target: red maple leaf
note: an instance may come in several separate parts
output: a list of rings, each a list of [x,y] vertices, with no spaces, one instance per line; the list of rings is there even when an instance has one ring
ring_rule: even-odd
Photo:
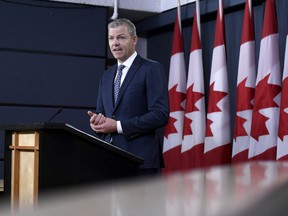
[[[255,94],[255,106],[254,110],[258,111],[258,110],[266,108],[275,107],[279,107],[277,103],[274,100],[275,97],[279,94],[281,90],[281,86],[268,83],[268,80],[270,76],[270,74],[269,74],[261,80],[258,84],[256,88],[257,88],[257,92]]]
[[[236,141],[237,137],[242,136],[247,136],[247,134],[245,128],[244,129],[244,124],[247,120],[237,115],[236,116],[235,125],[234,134],[234,138]]]
[[[288,135],[288,115],[286,111],[284,110],[288,108],[288,91],[287,93],[288,87],[288,77],[284,79],[282,83],[283,86],[281,100],[280,113],[279,126],[279,130],[278,134],[279,138],[283,141],[285,135]],[[284,90],[285,88],[285,92]]]
[[[193,121],[189,118],[185,116],[184,119],[184,124],[183,133],[183,137],[187,135],[191,135],[193,134],[192,130],[190,126],[192,122]]]
[[[196,102],[201,99],[204,95],[203,93],[199,92],[197,92],[193,91],[194,86],[194,82],[187,90],[186,104],[186,108],[185,112],[188,113],[195,111],[199,111],[199,110],[195,105]],[[192,130],[190,126],[192,122],[192,120],[185,116],[184,120],[184,124],[183,137],[186,135],[191,135],[193,134]]]
[[[279,94],[281,90],[281,86],[268,83],[268,80],[270,76],[270,74],[269,74],[261,80],[256,87],[257,91],[255,93],[255,100],[253,116],[252,122],[252,126],[251,135],[254,139],[258,141],[259,140],[259,136],[268,135],[269,133],[265,123],[270,118],[268,118],[260,113],[259,111],[262,109],[273,107],[279,107],[277,103],[273,99]]]
[[[241,82],[240,82],[237,88],[237,111],[241,111],[249,109],[253,109],[253,106],[252,101],[254,97],[255,91],[255,89],[254,88],[246,87],[245,84],[247,80],[248,77],[247,77]]]
[[[179,133],[178,132],[176,128],[174,124],[178,120],[170,116],[169,119],[168,123],[165,128],[164,136],[168,139],[169,134],[175,133]]]
[[[185,93],[179,92],[176,91],[176,89],[178,85],[179,84],[174,85],[169,91],[170,107],[170,112],[179,111],[184,111],[183,106],[182,108],[181,104],[185,99],[186,96]]]
[[[204,136],[209,137],[213,137],[214,136],[212,132],[211,127],[210,127],[213,122],[212,120],[208,119],[207,118],[206,125],[206,135]]]
[[[208,113],[217,112],[222,111],[217,105],[219,101],[223,99],[228,93],[219,91],[214,91],[214,86],[215,82],[214,82],[210,85],[209,92],[209,96],[208,109]]]
[[[187,90],[186,105],[186,113],[192,112],[195,111],[199,111],[199,110],[195,105],[196,102],[201,99],[204,95],[203,93],[199,92],[197,92],[193,91],[194,86],[194,82]]]
[[[265,124],[266,122],[269,118],[268,118],[260,113],[259,111],[255,112],[253,114],[252,126],[253,130],[251,130],[251,135],[255,140],[259,141],[259,136],[268,135],[269,133],[269,132]],[[255,124],[254,121],[257,121]]]

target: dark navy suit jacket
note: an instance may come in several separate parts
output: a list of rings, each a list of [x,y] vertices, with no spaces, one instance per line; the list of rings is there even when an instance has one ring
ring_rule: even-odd
[[[112,144],[131,153],[144,159],[144,163],[140,168],[160,168],[162,153],[162,137],[159,136],[158,129],[166,125],[169,118],[169,101],[167,81],[162,65],[157,62],[143,58],[138,54],[130,68],[121,86],[116,105],[113,101],[113,92],[114,80],[117,69],[117,64],[105,71],[100,81],[98,96],[97,101],[96,113],[101,113],[122,123],[123,134],[116,134],[106,135],[102,138],[108,141],[111,135],[112,139]]]

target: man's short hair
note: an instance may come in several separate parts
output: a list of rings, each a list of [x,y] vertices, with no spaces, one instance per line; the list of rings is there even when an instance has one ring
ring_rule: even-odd
[[[111,28],[115,28],[121,26],[127,26],[128,31],[131,36],[137,36],[136,28],[134,24],[129,20],[124,18],[118,18],[120,19],[116,19],[112,21],[108,24],[108,31]]]

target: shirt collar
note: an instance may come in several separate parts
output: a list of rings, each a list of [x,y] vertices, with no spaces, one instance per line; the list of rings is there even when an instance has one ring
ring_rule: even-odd
[[[123,64],[127,70],[128,67],[129,69],[132,64],[137,55],[137,54],[136,50],[126,61],[122,63],[118,62],[118,66],[121,64]]]

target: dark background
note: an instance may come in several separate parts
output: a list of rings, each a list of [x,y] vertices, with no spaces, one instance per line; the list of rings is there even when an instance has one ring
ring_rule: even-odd
[[[93,134],[92,130],[89,128],[87,110],[95,110],[99,78],[103,71],[114,61],[108,57],[107,42],[107,24],[111,15],[111,8],[84,5],[31,0],[0,0],[0,124],[10,124],[47,122],[60,107],[62,111],[51,121],[68,123],[88,133]],[[147,57],[161,62],[164,66],[168,79],[173,32],[176,10],[173,9],[136,22],[138,35],[147,39]],[[224,5],[227,53],[228,74],[230,95],[231,125],[234,126],[237,75],[238,61],[245,0],[224,0]],[[216,15],[218,7],[218,0],[204,0],[200,2],[201,14],[201,30],[203,53],[205,88],[208,93],[214,37]],[[278,18],[281,68],[283,68],[284,51],[288,25],[288,0],[276,0]],[[182,23],[186,63],[188,69],[189,52],[193,18],[195,5],[192,3],[181,7]],[[256,62],[258,60],[263,18],[266,0],[253,0],[256,41]],[[3,131],[0,131],[0,178],[3,178],[4,150],[4,138]]]

